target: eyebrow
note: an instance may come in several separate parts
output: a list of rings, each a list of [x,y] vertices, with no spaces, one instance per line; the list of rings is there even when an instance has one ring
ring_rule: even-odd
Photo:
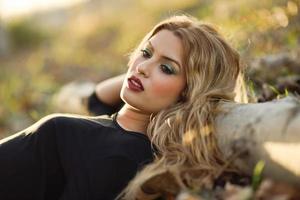
[[[177,61],[176,60],[164,55],[161,56],[161,57],[172,62],[173,62],[178,65],[179,69],[181,69],[181,66],[179,62]],[[154,48],[151,42],[149,41],[148,40],[148,44],[153,51],[154,51]]]

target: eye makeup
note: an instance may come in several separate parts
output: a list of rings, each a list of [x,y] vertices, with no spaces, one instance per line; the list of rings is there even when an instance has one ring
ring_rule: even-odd
[[[181,69],[181,66],[179,62],[174,59],[164,55],[161,55],[162,58],[171,62],[175,63],[178,67],[178,71],[182,70]],[[154,52],[155,50],[151,42],[152,41],[148,41],[148,42],[145,48],[151,50],[151,52]]]
[[[176,67],[175,68],[172,64],[166,63],[162,64],[160,66],[162,72],[169,75],[174,74],[178,73],[177,72]],[[142,54],[143,57],[146,58],[151,58],[152,56],[152,51],[148,48],[147,47],[141,50]],[[162,59],[165,60],[169,62],[169,60],[165,58]]]

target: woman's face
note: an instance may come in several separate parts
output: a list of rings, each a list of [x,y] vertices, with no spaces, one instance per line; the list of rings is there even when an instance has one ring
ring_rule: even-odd
[[[181,40],[170,31],[168,30],[161,30],[152,37],[144,46],[139,54],[134,59],[129,68],[121,90],[121,98],[129,105],[133,108],[146,113],[156,113],[165,108],[175,103],[180,99],[180,95],[186,85],[186,79],[184,73],[184,66],[182,66],[183,50]]]

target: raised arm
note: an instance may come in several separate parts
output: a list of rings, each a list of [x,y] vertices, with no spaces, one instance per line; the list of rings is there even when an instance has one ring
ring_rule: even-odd
[[[110,78],[97,84],[95,90],[96,95],[99,100],[108,105],[113,106],[113,107],[118,105],[122,102],[120,97],[120,93],[124,78],[125,78],[125,74],[123,74],[112,78]]]
[[[87,105],[87,110],[88,110],[90,114],[97,115],[110,115],[116,112],[120,109],[123,104],[123,103],[120,97],[120,93],[124,78],[125,78],[125,74],[120,75],[106,80],[101,82],[96,85],[95,90],[88,98]]]

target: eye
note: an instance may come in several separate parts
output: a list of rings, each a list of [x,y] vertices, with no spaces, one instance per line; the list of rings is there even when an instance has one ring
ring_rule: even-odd
[[[142,56],[145,58],[150,58],[152,56],[151,52],[147,49],[142,49],[141,52],[142,52]]]
[[[162,64],[161,67],[162,72],[169,75],[174,74],[175,74],[175,73],[172,67],[168,66],[169,65]]]

